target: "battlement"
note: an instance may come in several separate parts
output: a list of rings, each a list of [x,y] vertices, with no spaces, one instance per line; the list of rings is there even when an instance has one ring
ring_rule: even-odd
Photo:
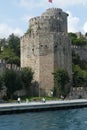
[[[47,9],[47,11],[62,11],[62,9],[58,8],[51,8]]]
[[[67,18],[68,14],[62,11],[62,9],[56,8],[50,8],[46,10],[41,16],[37,17],[31,18],[29,22],[30,24],[29,23],[31,30],[31,32],[35,33],[40,32],[63,32],[67,33]]]
[[[31,22],[36,22],[40,20],[40,17],[35,17],[33,18],[32,18],[28,21]]]
[[[51,19],[55,20],[60,18],[53,16],[48,16],[42,15],[39,17],[35,17],[30,19],[29,22],[29,23],[34,24],[39,22],[39,24],[41,20]]]
[[[19,39],[23,42],[24,42],[26,38],[27,41],[31,36],[30,33],[25,33],[25,35],[24,35]]]
[[[50,8],[46,10],[42,15],[44,16],[49,15],[49,16],[56,15],[57,13],[57,16],[59,12],[62,12],[62,9],[56,8]]]
[[[42,16],[48,16],[46,15],[51,16],[58,16],[62,14],[66,15],[67,16],[69,15],[61,10],[63,9],[57,8],[50,8],[46,10],[47,11],[43,13]]]
[[[52,19],[50,18],[54,19],[58,19],[57,18],[59,15],[61,18],[60,14],[66,15],[67,18],[68,14],[62,11],[62,9],[58,8],[50,8],[48,9],[40,16],[32,18],[28,21],[31,23],[32,22],[36,22],[42,19]]]

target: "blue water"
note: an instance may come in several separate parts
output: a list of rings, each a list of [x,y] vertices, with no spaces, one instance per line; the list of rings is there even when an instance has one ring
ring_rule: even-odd
[[[43,112],[27,113],[21,114],[5,115],[0,115],[0,130],[87,130],[87,108],[82,108],[80,109],[64,110],[51,111]]]

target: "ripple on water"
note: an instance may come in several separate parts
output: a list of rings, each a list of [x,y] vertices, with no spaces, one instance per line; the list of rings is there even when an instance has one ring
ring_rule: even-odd
[[[80,109],[65,110],[51,111],[42,112],[30,113],[20,114],[10,115],[1,115],[0,118],[0,130],[87,130],[87,108],[84,108]]]

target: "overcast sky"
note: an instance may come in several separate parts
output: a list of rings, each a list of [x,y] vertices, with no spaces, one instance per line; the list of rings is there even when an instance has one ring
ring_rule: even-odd
[[[87,32],[87,0],[53,0],[53,2],[52,4],[47,1],[49,0],[0,0],[0,38],[7,37],[12,33],[16,34],[20,36],[24,34],[25,33],[27,29],[29,24],[28,22],[31,17],[39,16],[47,9],[52,7],[55,8],[61,8],[63,11],[68,12],[69,15],[68,20],[68,32],[76,32],[81,31],[83,33]]]

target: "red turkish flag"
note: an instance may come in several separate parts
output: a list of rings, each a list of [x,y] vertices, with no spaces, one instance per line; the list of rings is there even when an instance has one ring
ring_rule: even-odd
[[[52,0],[48,0],[48,2],[52,3]]]

